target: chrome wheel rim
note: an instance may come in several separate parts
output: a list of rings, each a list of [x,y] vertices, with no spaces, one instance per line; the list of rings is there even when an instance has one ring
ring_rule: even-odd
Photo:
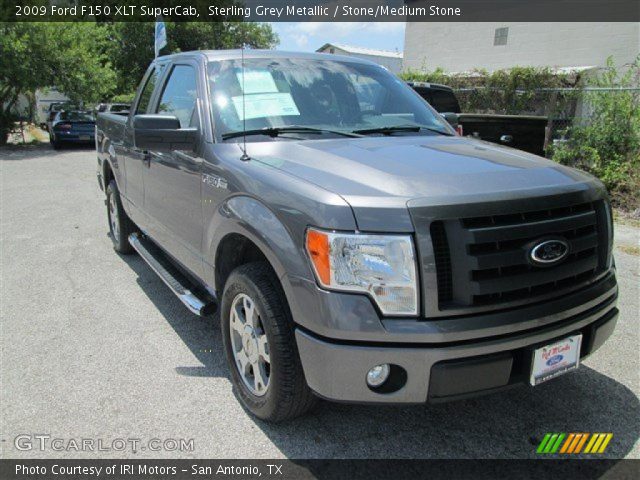
[[[111,232],[115,240],[117,240],[119,236],[118,217],[118,212],[115,195],[112,192],[109,196],[109,219]]]
[[[245,385],[251,393],[257,396],[262,396],[266,394],[269,385],[271,368],[270,359],[270,352],[267,338],[258,309],[252,298],[242,292],[234,298],[231,306],[229,323],[231,344],[235,365]]]

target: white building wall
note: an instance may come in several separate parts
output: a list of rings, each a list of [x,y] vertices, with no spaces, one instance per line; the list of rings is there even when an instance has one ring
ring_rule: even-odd
[[[430,71],[440,67],[449,72],[467,71],[477,67],[494,70],[516,66],[543,66],[556,67],[603,66],[608,56],[613,55],[617,66],[632,62],[640,52],[640,23],[635,22],[619,23],[466,23],[458,22],[442,23],[408,22],[405,29],[404,69]],[[495,29],[509,26],[507,45],[494,46]]]
[[[377,55],[368,55],[348,52],[337,47],[331,47],[334,54],[354,57],[372,61],[383,66],[393,73],[397,74],[401,72],[402,68],[402,58],[396,58]],[[321,53],[331,53],[328,48],[321,51]]]

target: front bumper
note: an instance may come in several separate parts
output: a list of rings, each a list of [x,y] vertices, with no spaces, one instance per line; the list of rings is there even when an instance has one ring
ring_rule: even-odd
[[[322,338],[302,328],[296,329],[296,338],[307,383],[317,395],[331,400],[358,403],[418,403],[442,401],[490,392],[528,381],[533,349],[576,333],[583,333],[581,359],[598,349],[612,333],[618,316],[616,288],[606,299],[574,316],[550,323],[540,320],[541,327],[479,339],[440,343],[393,343],[375,342],[363,343]],[[406,373],[402,386],[393,392],[384,393],[370,389],[366,383],[366,373],[374,366],[383,363],[395,365]]]

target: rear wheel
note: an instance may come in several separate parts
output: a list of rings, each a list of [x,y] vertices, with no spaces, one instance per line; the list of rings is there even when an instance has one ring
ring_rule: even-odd
[[[106,190],[107,204],[107,212],[111,238],[113,242],[114,248],[117,252],[125,254],[132,253],[134,250],[128,242],[129,235],[137,230],[135,226],[123,209],[117,185],[115,180],[111,180]]]
[[[283,421],[302,415],[314,406],[317,400],[306,383],[294,336],[293,324],[284,294],[277,278],[268,264],[264,262],[256,262],[240,266],[232,272],[225,286],[222,297],[221,318],[222,337],[233,384],[239,399],[248,410],[259,418],[274,422]]]

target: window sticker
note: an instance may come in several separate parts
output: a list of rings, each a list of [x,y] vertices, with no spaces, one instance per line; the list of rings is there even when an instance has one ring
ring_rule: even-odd
[[[244,109],[243,106],[243,95],[231,97],[238,117],[241,121],[245,119],[248,120],[258,118],[277,116],[299,116],[300,113],[290,93],[258,93],[260,94],[244,95]]]
[[[250,70],[244,69],[244,80],[242,70],[236,72],[236,76],[239,83],[245,94],[267,93],[278,92],[278,90],[272,75],[268,70]]]

